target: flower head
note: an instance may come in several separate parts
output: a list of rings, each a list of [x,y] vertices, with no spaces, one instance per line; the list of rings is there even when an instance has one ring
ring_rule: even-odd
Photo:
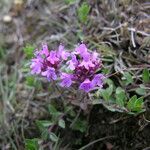
[[[52,64],[56,64],[55,63],[59,62],[59,57],[58,59],[56,51],[50,51],[50,53],[48,57],[47,56],[47,60]]]
[[[30,61],[32,61],[31,64],[30,69],[31,67],[31,74],[40,74],[42,70],[43,64],[43,59],[39,56],[36,57],[38,58],[34,58]]]
[[[87,52],[83,54],[82,55],[83,59],[80,64],[79,66],[81,66],[86,67],[84,68],[88,70],[90,67],[94,67],[94,65],[91,59],[91,54]]]
[[[90,80],[88,79],[86,79],[80,84],[79,89],[84,90],[86,92],[88,92],[93,89],[93,86]]]
[[[66,63],[70,65],[67,67],[71,70],[75,70],[76,67],[78,63],[78,61],[76,57],[76,55],[72,54],[71,56],[71,60],[70,60]]]
[[[95,86],[99,86],[101,89],[103,86],[103,82],[105,78],[106,77],[102,74],[96,74],[93,79],[92,81],[92,85]]]
[[[70,70],[72,70],[73,79],[74,83],[78,84],[79,88],[80,89],[86,91],[84,92],[88,92],[92,90],[96,87],[102,87],[104,78],[102,74],[96,74],[97,68],[98,70],[101,66],[101,61],[98,54],[99,53],[93,52],[88,51],[88,50],[85,44],[82,43],[82,44],[77,47],[76,46],[75,53],[73,52],[71,59],[71,60],[68,61],[69,66]]]
[[[83,44],[80,44],[80,45],[76,47],[75,52],[76,54],[80,54],[81,56],[85,53],[87,52],[87,48],[85,44],[81,43]]]
[[[43,76],[44,78],[45,76],[48,81],[60,79],[60,86],[65,87],[69,87],[73,84],[74,84],[80,89],[86,92],[88,92],[98,87],[102,88],[105,77],[103,74],[96,74],[97,70],[101,68],[102,64],[101,60],[98,53],[89,51],[85,44],[82,43],[75,48],[75,51],[69,53],[69,52],[65,51],[64,47],[63,45],[59,45],[58,50],[53,50],[49,51],[47,44],[43,44],[41,49],[40,51],[36,50],[35,54],[34,52],[35,57],[31,60],[31,66],[30,66],[32,75],[33,74],[37,74]],[[69,73],[65,73],[65,67],[67,68]]]
[[[58,51],[57,56],[62,58],[63,60],[67,60],[67,59],[70,55],[68,51],[67,53],[64,49],[64,46],[62,45],[60,45],[58,49]]]
[[[35,61],[34,63],[33,61],[30,67],[32,69],[31,74],[40,74],[41,72],[42,67],[42,63],[38,62]]]
[[[63,60],[63,59],[67,59],[68,55],[67,51],[66,53],[63,46],[61,45],[59,46],[58,51],[54,51],[54,50],[49,51],[47,44],[43,44],[41,50],[36,50],[34,54],[35,56],[36,57],[31,60],[32,61],[31,64],[30,69],[31,67],[31,73],[34,74],[41,74],[39,75],[44,76],[48,79],[46,80],[56,80],[57,78],[57,74],[59,74],[60,64]]]
[[[41,75],[47,77],[47,79],[49,82],[52,78],[52,80],[56,80],[57,78],[57,74],[56,76],[55,69],[54,68],[48,67],[46,71],[44,71],[40,74],[43,74]]]
[[[72,83],[72,75],[66,73],[62,73],[60,79],[61,77],[61,81],[60,86],[65,87],[70,87]]]
[[[42,50],[40,51],[40,55],[45,55],[47,57],[49,54],[49,52],[47,44],[42,44]]]

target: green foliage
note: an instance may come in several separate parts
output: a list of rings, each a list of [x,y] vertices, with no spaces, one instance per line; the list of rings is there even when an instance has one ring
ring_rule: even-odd
[[[116,105],[117,103],[120,107],[124,107],[125,103],[126,98],[127,100],[125,92],[121,87],[118,87],[117,86],[115,95],[116,99]]]
[[[65,0],[65,3],[68,4],[73,4],[77,1],[75,0]]]
[[[142,74],[142,78],[145,83],[146,83],[150,82],[150,73],[148,69],[144,69]]]
[[[0,48],[0,59],[3,59],[5,55],[5,51],[1,46]]]
[[[36,82],[35,77],[31,76],[27,76],[26,79],[26,84],[30,86],[35,86],[36,84]]]
[[[107,88],[98,90],[95,94],[96,98],[102,97],[102,100],[104,101],[95,100],[94,99],[93,104],[102,104],[109,110],[114,112],[116,111],[121,112],[125,112],[130,114],[134,114],[139,113],[144,111],[143,102],[143,98],[137,98],[137,96],[136,95],[130,98],[127,97],[129,97],[125,91],[122,87],[115,87],[113,81],[109,79],[107,79],[105,85],[109,85],[108,86]],[[140,85],[140,87],[136,89],[137,94],[140,95],[144,95],[146,94],[145,87],[142,85]],[[127,84],[131,83],[132,79],[132,76],[128,73],[125,74],[126,78],[127,79],[123,78],[124,81],[125,79]]]
[[[125,85],[129,85],[129,84],[133,83],[133,79],[131,74],[128,72],[124,72],[123,77]]]
[[[55,124],[51,121],[49,120],[38,120],[37,119],[36,124],[41,134],[41,138],[45,140],[47,140],[49,137],[48,128],[53,125]]]
[[[88,16],[90,9],[90,7],[87,2],[86,2],[82,3],[82,4],[77,10],[78,17],[82,24],[83,22],[85,24],[87,22]]]
[[[127,108],[131,111],[139,113],[140,112],[144,109],[142,109],[143,105],[143,98],[142,97],[138,98],[137,97],[135,94],[133,97],[131,97],[127,104]]]
[[[49,127],[49,126],[53,125],[53,122],[48,120],[37,120],[36,123],[38,127],[41,131],[45,128]]]
[[[136,88],[136,93],[139,95],[143,95],[141,96],[146,95],[146,90],[144,86],[142,85],[141,84],[139,88]]]
[[[58,122],[58,124],[61,128],[65,128],[66,124],[65,126],[65,121],[62,119],[61,118]]]
[[[87,130],[87,125],[88,125],[86,121],[85,120],[81,120],[79,117],[74,124],[72,128],[74,130],[75,130],[79,131],[83,133],[84,132]]]
[[[112,80],[108,79],[106,81],[107,85],[108,83],[108,88],[105,89],[101,89],[100,91],[100,95],[103,95],[101,96],[105,99],[103,100],[109,101],[113,91],[114,86],[113,88],[113,84]]]
[[[33,45],[27,44],[23,49],[24,52],[27,58],[30,59],[33,57],[35,48]]]
[[[102,71],[103,74],[109,74],[110,73],[110,69],[106,68],[103,68]]]
[[[82,41],[83,41],[85,37],[82,30],[78,30],[77,33],[77,37]]]
[[[39,150],[38,139],[26,139],[25,142],[25,150]]]
[[[25,84],[31,87],[33,87],[37,89],[38,90],[39,88],[40,90],[42,86],[40,81],[38,80],[36,80],[38,79],[33,76],[29,76],[31,75],[27,76],[26,76],[25,80]]]
[[[100,93],[102,96],[104,100],[109,101],[110,95],[109,97],[109,93],[107,89],[105,90],[101,89],[100,92]]]
[[[54,107],[56,106],[52,103],[48,105],[48,112],[49,112],[51,116],[49,120],[38,120],[37,119],[36,124],[41,133],[41,135],[40,139],[45,140],[51,140],[53,142],[57,143],[59,140],[59,133],[53,131],[53,128],[61,129],[65,129],[66,127],[66,123],[70,123],[70,128],[73,130],[78,131],[82,133],[86,132],[88,125],[87,121],[83,119],[79,118],[81,117],[76,118],[78,112],[73,111],[74,107],[66,105],[64,105],[63,113],[62,110],[61,112],[58,108]],[[80,139],[79,139],[75,141],[74,140],[74,144],[80,143]],[[65,114],[65,118],[64,120],[64,116]],[[66,119],[67,121],[67,122],[65,121]],[[57,129],[56,131],[58,131]]]
[[[54,105],[50,104],[48,106],[48,110],[50,114],[55,115],[59,114],[58,113],[58,112]]]
[[[50,134],[50,138],[53,142],[57,142],[59,138],[57,136],[55,133],[51,132]]]
[[[144,106],[143,98],[136,95],[130,97],[131,93],[126,90],[125,87],[129,85],[133,85],[134,79],[133,81],[133,77],[130,72],[125,72],[123,75],[121,82],[124,83],[119,86],[116,87],[116,84],[110,79],[106,79],[104,88],[98,90],[94,95],[98,100],[101,96],[101,102],[97,103],[93,102],[93,104],[102,104],[109,110],[113,112],[117,111],[119,112],[126,113],[134,115],[141,113],[145,111]],[[55,103],[52,103],[47,106],[50,117],[48,120],[42,120],[36,121],[36,123],[38,127],[41,132],[41,137],[39,137],[43,140],[51,140],[51,142],[58,143],[59,139],[59,131],[62,130],[66,130],[66,126],[69,127],[68,124],[71,123],[70,127],[72,130],[81,132],[81,134],[86,132],[88,127],[88,122],[80,117],[76,118],[77,114],[76,110],[75,112],[73,106],[64,105],[63,109],[56,107]],[[145,83],[149,82],[149,71],[147,70],[143,70],[142,79],[143,83],[138,86],[137,88],[131,89],[131,92],[135,92],[139,95],[144,95],[148,92],[146,92],[147,88]],[[33,86],[35,81],[32,77],[28,77],[26,82],[30,85]],[[76,140],[75,139],[74,144],[81,144],[81,140],[80,138]],[[36,145],[36,143],[32,143],[31,141],[28,145],[32,148],[34,148],[34,144]],[[107,72],[110,70],[103,70]],[[58,130],[53,130],[53,127],[56,129]]]
[[[48,128],[52,128],[50,127],[55,126],[60,127],[64,129],[66,126],[65,122],[63,118],[61,118],[61,116],[63,113],[57,110],[53,104],[49,104],[48,107],[48,112],[50,113],[51,117],[49,120],[37,120],[36,123],[37,126],[41,132],[41,138],[45,140],[49,139],[54,142],[57,142],[58,140],[58,138],[56,134],[52,132],[50,132],[49,133]]]
[[[57,110],[54,105],[50,104],[48,106],[48,110],[49,112],[52,116],[52,120],[55,121],[58,119],[61,114],[62,116],[62,113]]]
[[[64,112],[70,116],[74,118],[76,115],[75,111],[73,110],[73,106],[67,106],[65,107],[64,108]]]

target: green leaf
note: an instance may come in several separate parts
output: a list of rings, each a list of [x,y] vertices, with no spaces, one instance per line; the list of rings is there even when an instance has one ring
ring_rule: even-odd
[[[143,105],[143,98],[141,97],[139,98],[135,101],[133,112],[134,111],[138,112],[142,111]]]
[[[58,124],[61,128],[65,128],[65,121],[62,119],[60,119],[58,123]]]
[[[26,139],[25,142],[25,150],[39,150],[38,139]]]
[[[73,110],[73,106],[68,106],[68,105],[64,107],[64,113],[68,114],[72,117],[75,117],[76,115],[75,111]]]
[[[141,97],[137,99],[137,96],[135,95],[128,101],[127,106],[127,108],[131,111],[135,112],[139,112],[142,111],[143,107],[143,98]]]
[[[0,49],[0,59],[5,58],[3,57],[7,55],[5,54],[6,52],[1,46]]]
[[[48,131],[48,127],[54,124],[55,123],[50,122],[52,121],[42,120],[38,120],[37,119],[36,124],[41,134],[41,138],[45,140],[47,140],[49,135]]]
[[[65,3],[68,4],[73,4],[77,1],[75,0],[65,0]]]
[[[88,15],[90,10],[90,6],[88,5],[89,4],[85,2],[83,3],[82,4],[77,10],[79,20],[83,23],[86,23],[87,21]]]
[[[108,95],[110,95],[107,90],[101,89],[100,92],[101,97],[102,96],[105,101],[109,101],[110,96]]]
[[[46,140],[50,139],[49,138],[49,133],[47,128],[45,129],[41,132],[41,139]]]
[[[55,105],[49,104],[48,107],[49,112],[52,114],[54,114],[58,112],[56,108],[53,106]]]
[[[113,90],[113,85],[111,84],[112,85],[108,85],[110,86],[106,89],[109,96],[109,98],[112,94]]]
[[[34,86],[36,83],[35,78],[32,76],[27,76],[26,79],[26,84],[30,86]]]
[[[133,83],[133,79],[131,74],[129,72],[125,72],[124,74],[125,82],[126,85]]]
[[[144,69],[142,74],[142,78],[145,83],[150,82],[150,73],[148,69]]]
[[[52,116],[51,120],[55,123],[59,122],[58,121],[59,116],[63,114],[57,110],[54,105],[50,104],[48,106],[48,110],[49,112]]]
[[[83,133],[84,132],[86,131],[87,127],[87,122],[84,120],[78,119],[74,124],[72,128],[73,130],[77,130]]]
[[[84,36],[86,35],[84,35],[82,30],[77,30],[77,37],[82,41],[84,40]]]
[[[111,96],[113,92],[114,84],[112,80],[111,79],[107,79],[106,82],[107,83],[109,87],[106,89],[108,94],[110,95],[108,96]]]
[[[30,59],[34,56],[34,53],[35,47],[29,44],[27,44],[23,49],[23,50],[29,60]]]
[[[146,94],[146,90],[143,88],[137,88],[136,91],[137,94],[141,95],[145,95]]]
[[[104,100],[109,101],[110,99],[111,94],[112,95],[114,87],[114,85],[112,81],[113,80],[107,79],[106,82],[108,84],[108,88],[104,89],[100,89],[99,91],[101,96],[102,96]]]
[[[39,129],[42,128],[46,128],[54,124],[52,121],[44,120],[37,120],[36,123]]]
[[[137,96],[135,95],[132,97],[131,97],[127,104],[127,108],[132,111],[134,108],[135,101],[137,100]]]
[[[56,134],[52,132],[50,134],[50,138],[53,142],[57,142],[58,140],[58,138]]]
[[[119,86],[116,90],[116,96],[115,94],[116,98],[116,102],[119,106],[123,107],[125,103],[126,95],[124,90],[120,87]]]
[[[103,68],[102,71],[103,74],[109,74],[110,73],[110,69],[106,68]]]
[[[113,105],[108,104],[104,104],[103,102],[104,107],[113,112],[127,112],[127,109],[124,107],[119,107],[115,105],[117,104],[111,104]]]

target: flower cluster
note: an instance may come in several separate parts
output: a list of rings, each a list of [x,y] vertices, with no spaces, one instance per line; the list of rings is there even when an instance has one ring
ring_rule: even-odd
[[[86,92],[88,92],[98,87],[102,88],[104,79],[106,77],[102,74],[97,74],[96,71],[101,68],[102,64],[102,63],[97,52],[91,52],[87,49],[86,45],[82,43],[78,46],[77,46],[73,52],[68,52],[64,50],[64,46],[62,45],[59,46],[58,50],[53,50],[49,51],[47,45],[45,44],[42,45],[42,50],[36,50],[35,53],[35,58],[32,59],[31,66],[31,73],[34,74],[39,74],[42,76],[46,77],[48,81],[53,80],[60,80],[60,86],[65,87],[69,87],[72,85],[77,85],[75,86],[80,88],[79,89],[83,90]],[[67,71],[69,68],[69,73],[61,70],[61,68],[66,65]]]
[[[58,78],[59,70],[61,67],[61,63],[69,57],[69,53],[64,51],[64,46],[60,45],[57,51],[52,50],[50,51],[48,50],[48,46],[45,44],[43,44],[41,50],[36,50],[34,54],[35,56],[36,57],[31,60],[31,74],[39,74],[46,77],[48,81],[53,80],[57,80]]]

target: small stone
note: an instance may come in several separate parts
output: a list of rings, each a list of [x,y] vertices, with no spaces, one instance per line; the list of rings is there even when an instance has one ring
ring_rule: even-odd
[[[8,15],[6,15],[3,17],[3,21],[6,23],[10,23],[12,21],[12,17]]]

